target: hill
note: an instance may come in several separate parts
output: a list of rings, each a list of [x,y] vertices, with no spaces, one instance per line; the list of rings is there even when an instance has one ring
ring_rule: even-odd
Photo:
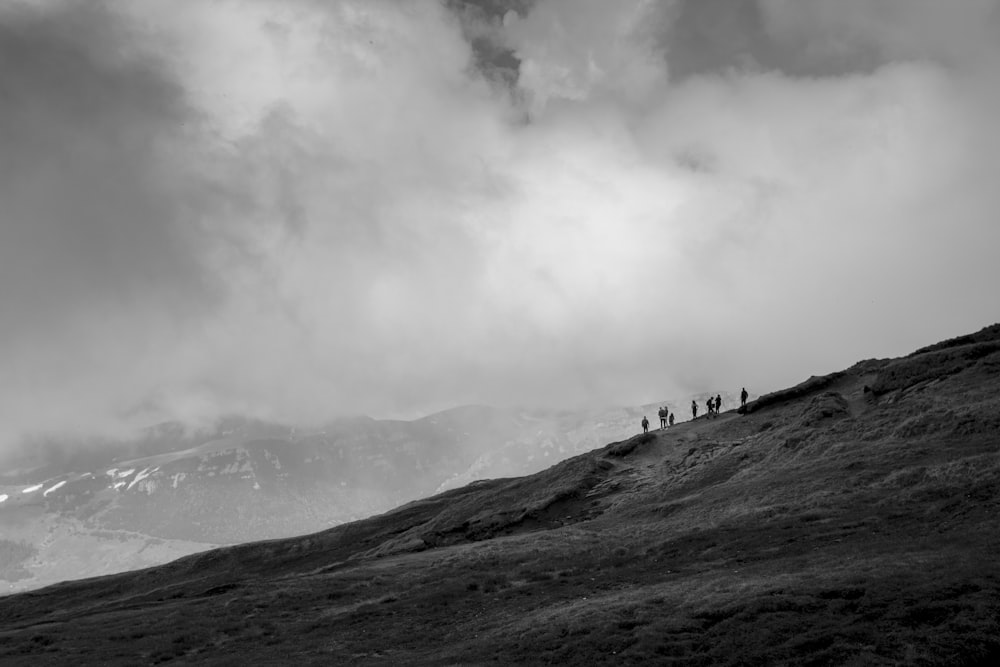
[[[56,582],[149,567],[217,546],[306,534],[380,513],[403,503],[484,478],[530,474],[634,431],[644,411],[655,416],[656,406],[553,411],[464,406],[411,421],[349,418],[311,429],[231,417],[206,431],[189,432],[178,424],[164,424],[150,429],[133,441],[90,443],[48,441],[29,449],[20,461],[0,463],[0,532],[7,547],[0,547],[0,593],[34,589]],[[726,394],[724,405],[736,402]]]
[[[1000,657],[1000,529],[995,521],[1000,500],[1000,325],[933,346],[896,360],[871,360],[757,399],[739,414],[734,410],[606,445],[527,477],[480,481],[312,535],[221,548],[147,570],[63,584],[0,599],[0,659],[6,665],[85,663],[342,664],[640,664],[851,664],[994,665]]]

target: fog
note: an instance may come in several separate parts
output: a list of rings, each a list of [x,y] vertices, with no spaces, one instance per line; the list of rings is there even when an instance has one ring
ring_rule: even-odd
[[[875,356],[893,356],[997,321],[1000,174],[1000,5],[997,1],[721,0],[678,2],[575,0],[452,2],[220,0],[214,1],[4,2],[0,25],[0,451],[33,434],[115,437],[166,419],[204,425],[227,413],[306,424],[348,414],[406,418],[463,403],[565,407],[651,402],[702,390],[768,391]]]

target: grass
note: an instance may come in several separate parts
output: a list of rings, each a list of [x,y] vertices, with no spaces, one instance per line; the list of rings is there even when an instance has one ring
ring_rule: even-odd
[[[236,547],[191,557],[149,571],[79,582],[0,600],[0,663],[9,664],[196,662],[275,664],[439,664],[928,665],[988,665],[1000,659],[1000,539],[1000,465],[996,457],[1000,420],[1000,366],[997,352],[969,357],[963,343],[911,357],[910,371],[886,361],[808,382],[739,417],[726,415],[610,445],[530,477],[486,482],[414,503],[384,515],[312,536]],[[860,400],[863,386],[879,371],[901,385],[881,400]],[[418,550],[400,548],[418,538],[426,546]]]
[[[980,360],[1000,351],[1000,341],[995,340],[954,346],[927,352],[914,356],[906,357],[890,363],[881,371],[871,388],[876,395],[880,395],[909,388],[922,382],[937,381],[960,372],[970,367]]]
[[[740,413],[749,414],[770,407],[801,399],[829,387],[846,375],[845,371],[822,376],[815,376],[793,387],[764,395],[740,408]]]

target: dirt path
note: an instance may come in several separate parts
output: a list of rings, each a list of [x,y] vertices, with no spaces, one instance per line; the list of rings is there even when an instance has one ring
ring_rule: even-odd
[[[728,423],[739,420],[742,416],[734,411],[729,411],[712,418],[703,417],[680,423],[666,429],[659,429],[650,432],[656,435],[656,440],[638,449],[634,455],[630,456],[629,461],[634,466],[639,467],[651,464],[662,464],[664,460],[679,460],[686,456],[691,448],[712,444],[719,444],[713,433]]]

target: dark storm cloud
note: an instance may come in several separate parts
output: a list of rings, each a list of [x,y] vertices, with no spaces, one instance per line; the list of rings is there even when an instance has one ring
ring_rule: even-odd
[[[105,433],[164,419],[204,422],[226,412],[308,423],[345,413],[407,416],[464,402],[564,405],[648,402],[684,392],[742,386],[766,390],[873,355],[895,354],[988,323],[997,278],[997,114],[996,3],[863,2],[673,2],[578,0],[479,2],[109,2],[97,5],[49,0],[0,10],[3,39],[0,182],[4,324],[0,416],[7,441],[29,432]]]
[[[444,3],[458,18],[465,38],[469,43],[474,55],[474,64],[488,80],[506,86],[516,86],[520,62],[503,38],[503,20],[509,15],[526,15],[535,4],[537,0],[448,0]]]
[[[190,117],[181,88],[137,48],[112,15],[96,6],[75,4],[52,13],[26,8],[19,12],[6,11],[0,24],[0,127],[4,155],[0,167],[0,195],[3,239],[0,248],[0,295],[19,316],[3,318],[6,335],[38,335],[38,328],[55,324],[70,311],[99,309],[111,302],[126,303],[158,297],[165,308],[180,306],[184,311],[205,295],[204,278],[192,256],[190,221],[182,219],[190,187],[177,151],[185,142],[185,125]]]
[[[183,88],[141,44],[148,38],[96,3],[51,6],[9,5],[0,11],[0,301],[4,310],[0,325],[4,435],[35,429],[69,430],[112,427],[126,406],[123,397],[141,398],[127,376],[138,367],[150,365],[149,356],[169,354],[172,332],[187,325],[219,300],[220,286],[202,265],[197,208],[203,211],[207,192],[194,174],[197,114],[187,106]]]
[[[767,9],[757,0],[683,0],[677,3],[676,17],[662,36],[672,75],[676,79],[731,70],[776,70],[793,76],[837,76],[860,71],[871,72],[880,62],[879,55],[872,44],[857,43],[851,49],[817,50],[807,36],[778,37],[769,30]]]

